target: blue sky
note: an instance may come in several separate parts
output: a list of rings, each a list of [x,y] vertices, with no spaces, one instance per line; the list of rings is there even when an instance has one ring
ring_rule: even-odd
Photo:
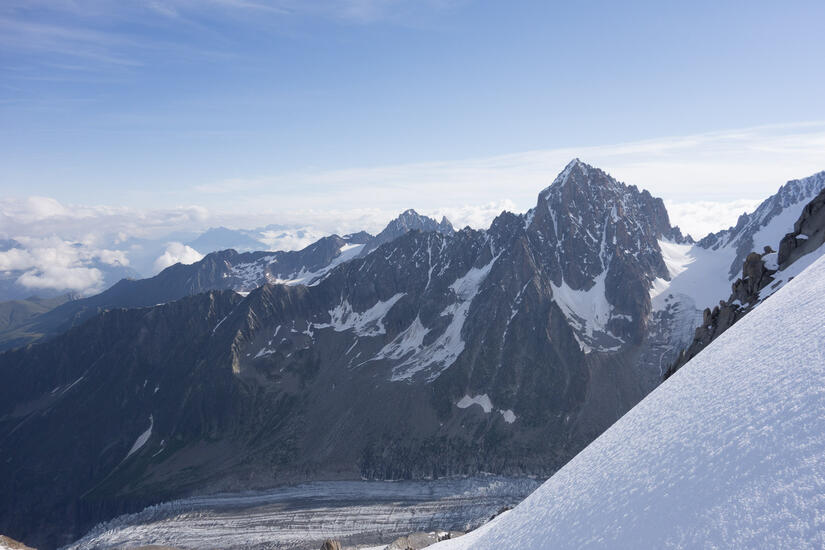
[[[171,0],[140,3],[100,0],[5,0],[0,7],[0,187],[4,198],[48,197],[64,204],[169,209],[195,205],[230,219],[233,212],[273,218],[357,210],[373,206],[383,213],[414,206],[422,210],[492,204],[524,209],[572,156],[578,156],[673,201],[760,199],[787,180],[825,168],[825,116],[822,26],[825,16],[824,2],[518,2],[453,0],[273,0]],[[661,145],[683,140],[677,152],[662,156]],[[634,144],[634,158],[615,152],[623,144]],[[771,143],[771,154],[758,153]]]

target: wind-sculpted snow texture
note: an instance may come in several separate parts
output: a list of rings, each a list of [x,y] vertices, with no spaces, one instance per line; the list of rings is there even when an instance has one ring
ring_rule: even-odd
[[[513,507],[540,484],[536,480],[489,477],[431,481],[382,482],[378,481],[319,482],[265,492],[220,495],[187,499],[153,506],[142,512],[121,517],[97,527],[66,550],[109,549],[150,545],[165,545],[180,548],[245,548],[318,549],[325,538],[335,538],[349,544],[380,544],[415,531],[450,530],[466,531],[477,527],[504,508]]]
[[[821,258],[706,348],[546,482],[515,509],[465,537],[433,546],[434,550],[637,548],[822,548],[825,544],[825,275],[825,258]]]

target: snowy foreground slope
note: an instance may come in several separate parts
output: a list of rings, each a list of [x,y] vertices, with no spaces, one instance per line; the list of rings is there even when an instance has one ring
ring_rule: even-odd
[[[710,345],[553,476],[519,506],[467,536],[431,547],[438,550],[522,548],[825,548],[825,258],[821,258]]]

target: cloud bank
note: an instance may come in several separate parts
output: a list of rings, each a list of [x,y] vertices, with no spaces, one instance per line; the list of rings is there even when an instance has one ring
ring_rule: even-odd
[[[6,280],[11,280],[25,290],[34,292],[47,289],[55,291],[88,294],[103,290],[105,283],[115,281],[106,281],[105,272],[124,272],[123,268],[128,267],[129,261],[124,251],[90,247],[83,243],[63,240],[55,236],[46,238],[19,236],[10,245],[7,250],[0,251],[0,270]]]
[[[158,272],[168,267],[177,263],[186,264],[191,264],[196,262],[203,258],[203,255],[196,250],[179,242],[169,242],[164,253],[155,260],[154,265],[155,272]]]

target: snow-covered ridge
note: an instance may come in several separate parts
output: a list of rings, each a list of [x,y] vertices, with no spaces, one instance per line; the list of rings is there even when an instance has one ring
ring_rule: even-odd
[[[650,292],[655,320],[660,331],[667,333],[667,347],[661,355],[660,370],[676,359],[676,352],[689,346],[694,338],[694,331],[702,322],[704,308],[712,309],[730,296],[732,283],[740,276],[745,257],[751,252],[762,252],[766,245],[778,251],[780,241],[787,233],[791,232],[804,207],[825,185],[825,171],[804,179],[791,181],[782,186],[778,192],[764,201],[753,213],[742,216],[736,227],[709,236],[694,244],[680,244],[661,239],[658,244],[669,273],[669,280],[659,277],[652,281]],[[765,297],[774,291],[818,256],[814,255],[792,269],[776,274],[777,282],[761,292]],[[775,267],[776,253],[765,256],[766,265]]]
[[[323,277],[336,267],[358,256],[365,245],[356,243],[345,243],[340,248],[337,256],[328,264],[313,271],[303,267],[299,270],[286,272],[278,269],[279,261],[278,255],[270,255],[262,257],[250,262],[226,263],[229,270],[228,276],[238,279],[236,290],[249,291],[265,283],[293,285],[303,284],[308,285],[314,285],[321,281]],[[315,249],[312,247],[307,248],[311,251]],[[279,275],[274,277],[273,272]]]
[[[760,302],[769,297],[812,265],[820,258],[825,256],[825,243],[813,251],[799,258],[786,268],[773,274],[774,281],[760,291],[759,296]],[[777,253],[767,254],[763,259],[768,269],[777,269],[776,259]]]
[[[731,256],[728,268],[729,280],[736,280],[745,256],[752,251],[761,252],[765,246],[777,247],[782,237],[793,229],[793,225],[805,205],[825,188],[825,170],[802,179],[788,181],[773,195],[761,203],[753,213],[742,215],[736,226],[704,237],[697,244],[703,248],[724,251]]]
[[[821,548],[824,542],[822,520],[825,503],[825,364],[825,258],[821,258],[721,336],[616,423],[513,510],[464,537],[433,546],[437,550],[518,548],[522,549],[567,548]]]
[[[331,263],[322,268],[312,272],[303,269],[299,272],[282,279],[279,278],[269,281],[278,284],[294,285],[303,284],[310,286],[317,285],[328,274],[336,267],[357,257],[363,249],[364,244],[353,244],[349,243],[342,246],[339,253]]]

